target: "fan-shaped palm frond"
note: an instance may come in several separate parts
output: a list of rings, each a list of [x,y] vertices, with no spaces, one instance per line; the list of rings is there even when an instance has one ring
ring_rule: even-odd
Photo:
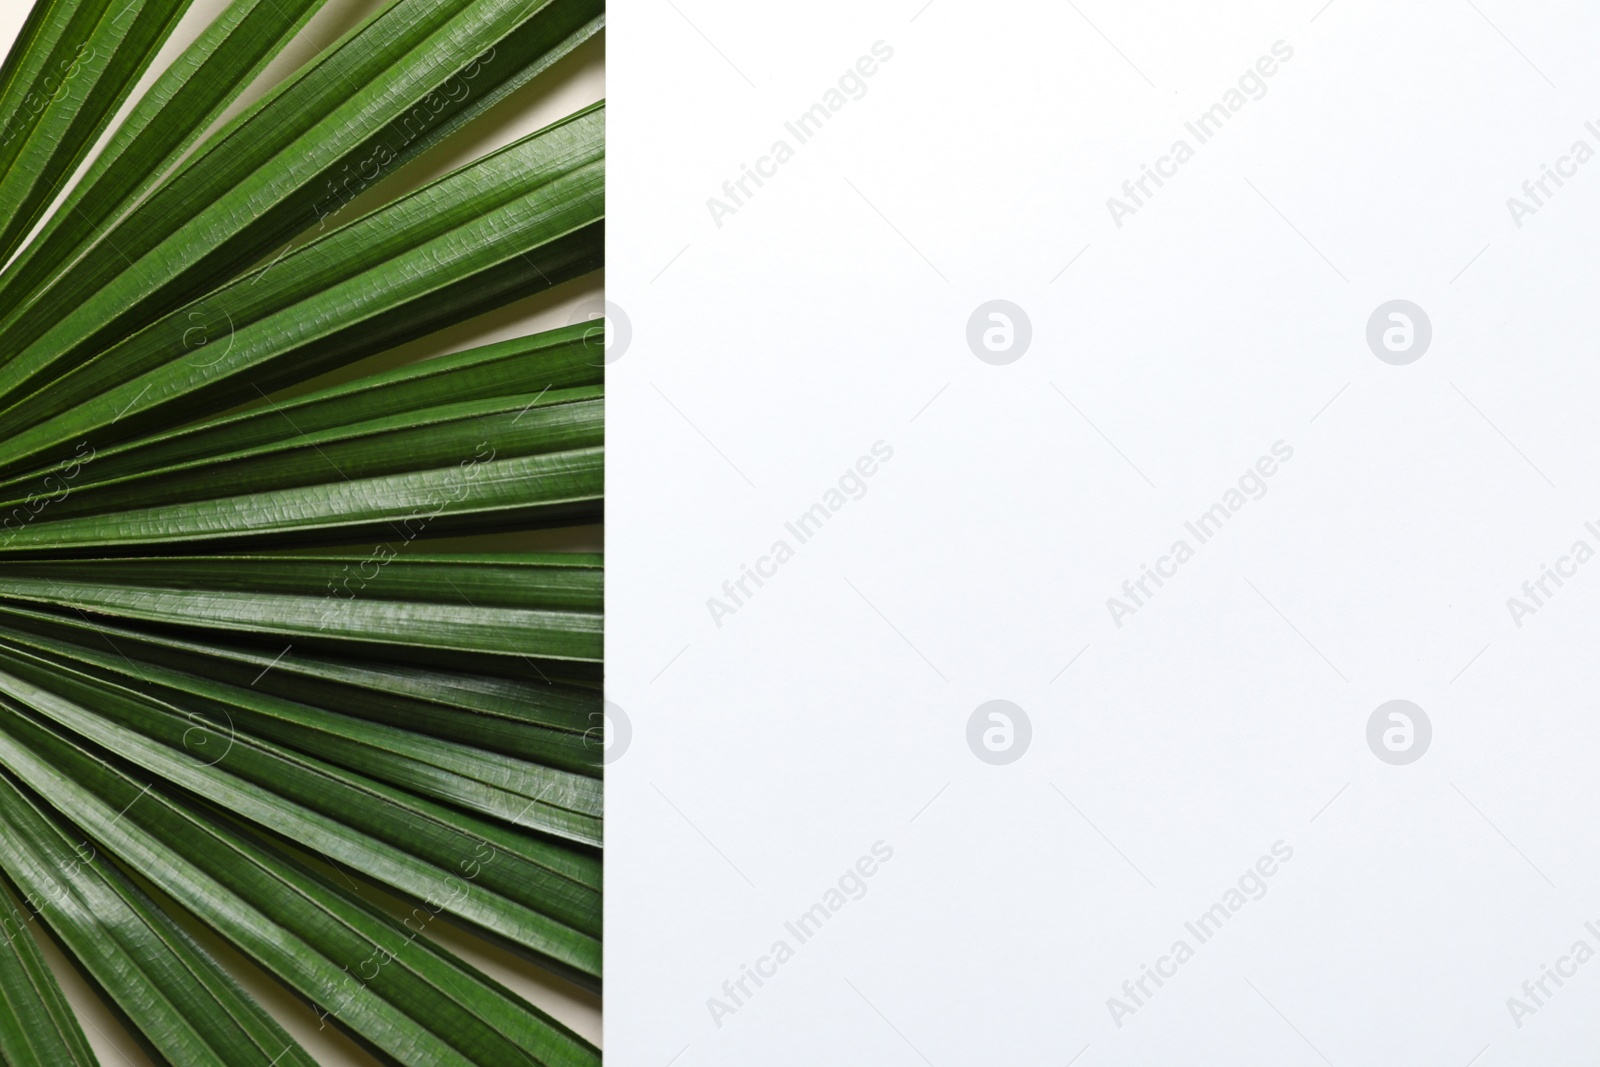
[[[96,1061],[41,947],[56,945],[157,1063],[285,1065],[315,1062],[218,953],[239,953],[382,1061],[412,1064],[595,1064],[597,1049],[443,946],[439,931],[452,924],[594,991],[601,978],[601,559],[585,552],[467,551],[440,538],[599,523],[603,496],[603,345],[586,323],[375,371],[323,386],[314,379],[600,268],[603,256],[604,106],[595,104],[406,194],[382,198],[388,179],[601,30],[600,0],[392,0],[241,111],[239,95],[323,8],[322,0],[234,0],[158,73],[148,70],[189,8],[187,0],[38,0],[0,72],[0,462],[0,1063],[55,1066]]]

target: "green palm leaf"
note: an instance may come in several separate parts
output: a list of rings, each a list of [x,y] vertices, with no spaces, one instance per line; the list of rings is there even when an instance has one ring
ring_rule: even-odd
[[[596,267],[603,250],[603,109],[598,105],[487,157],[313,243],[158,320],[0,411],[11,464],[83,439],[111,443],[167,422],[179,405],[235,403],[417,337]],[[0,395],[15,395],[60,365],[52,340],[104,299],[119,307],[149,296],[139,276],[114,280],[43,339],[0,367]],[[197,329],[203,337],[226,336],[227,344],[196,346]]]
[[[39,9],[24,31],[28,39],[14,70],[7,70],[5,99],[0,104],[6,122],[0,133],[0,166],[5,167],[0,189],[0,252],[9,257],[126,97],[189,4],[187,0],[85,0],[76,4],[54,0]]]
[[[275,1061],[308,1065],[313,1062],[257,1004],[159,908],[116,869],[103,863],[88,842],[74,838],[68,828],[33,801],[11,776],[0,774],[0,822],[13,853],[8,866],[28,902],[35,902],[69,949],[124,1010],[139,1013],[145,1038],[167,1057],[185,1063],[269,1064]],[[26,931],[18,930],[17,944],[38,953]],[[45,1028],[19,1027],[13,1033],[17,1039]],[[40,1064],[75,1061],[42,1057]]]
[[[171,431],[154,433],[128,444],[98,450],[76,486],[151,472],[215,457],[238,454],[253,448],[364,423],[375,418],[402,416],[417,409],[500,396],[543,393],[547,389],[603,384],[602,366],[589,339],[590,327],[580,325],[498,343],[362,377],[354,382],[267,404],[242,413],[201,420]],[[0,484],[17,495],[33,494],[50,472],[46,467]]]
[[[11,310],[26,292],[29,281],[43,277],[52,264],[58,264],[157,183],[173,161],[199,137],[207,127],[319,7],[323,0],[236,0],[150,87],[37,237],[7,270],[0,292],[0,309]]]
[[[131,103],[129,96],[188,8],[186,0],[39,0],[0,70],[0,677],[0,1062],[91,1065],[97,1059],[38,944],[51,939],[152,1059],[176,1064],[315,1063],[290,1035],[282,997],[257,1000],[213,945],[223,944],[382,1062],[596,1065],[597,1048],[442,945],[447,925],[590,991],[601,983],[601,557],[536,549],[535,529],[599,524],[603,514],[603,360],[590,327],[570,326],[379,370],[373,356],[598,270],[604,257],[604,105],[593,104],[414,190],[376,200],[416,158],[497,105],[603,28],[600,0],[392,0],[219,127],[219,118],[320,9],[323,0],[232,0]],[[460,536],[491,533],[496,550],[462,550]],[[339,385],[317,388],[319,374],[354,365]]]
[[[56,1064],[84,1065],[97,1063],[79,1025],[27,927],[34,917],[24,903],[0,886],[0,903],[5,909],[0,948],[0,1053],[5,1062],[40,1067]],[[22,855],[23,839],[0,819],[9,846]]]

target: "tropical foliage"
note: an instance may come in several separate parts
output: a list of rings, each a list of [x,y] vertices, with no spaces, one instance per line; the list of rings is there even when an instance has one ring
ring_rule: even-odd
[[[96,1060],[40,948],[53,941],[158,1063],[242,1065],[315,1062],[205,944],[228,944],[382,1061],[428,1064],[597,1064],[595,1048],[442,946],[439,931],[456,925],[595,991],[601,976],[601,559],[585,552],[462,551],[461,536],[599,523],[603,488],[603,347],[586,323],[372,372],[391,349],[599,269],[603,255],[604,108],[596,104],[409,193],[384,193],[393,174],[522,87],[603,27],[600,0],[393,0],[227,121],[229,107],[318,11],[323,0],[234,0],[126,107],[188,6],[188,0],[38,0],[0,72],[0,453],[0,1056],[6,1064],[89,1064]],[[359,885],[377,886],[406,907],[377,906]]]

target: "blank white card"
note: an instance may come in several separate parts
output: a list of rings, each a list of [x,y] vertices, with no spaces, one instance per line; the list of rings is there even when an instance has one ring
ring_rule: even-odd
[[[620,0],[610,30],[607,1054],[621,1067],[741,1065],[1579,1065],[1600,1045],[1600,701],[1600,441],[1595,239],[1600,218],[1600,10],[1504,0],[965,3],[943,0],[764,8],[713,0]]]

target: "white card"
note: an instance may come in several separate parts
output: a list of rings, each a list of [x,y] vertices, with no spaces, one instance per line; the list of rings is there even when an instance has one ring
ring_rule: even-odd
[[[761,8],[712,0],[616,4],[610,28],[608,694],[614,706],[608,773],[607,1054],[620,1067],[729,1065],[1582,1064],[1600,1042],[1600,864],[1595,860],[1595,640],[1600,628],[1593,233],[1600,216],[1600,82],[1589,54],[1600,12],[1551,3],[1459,0],[1411,3],[910,3]]]

